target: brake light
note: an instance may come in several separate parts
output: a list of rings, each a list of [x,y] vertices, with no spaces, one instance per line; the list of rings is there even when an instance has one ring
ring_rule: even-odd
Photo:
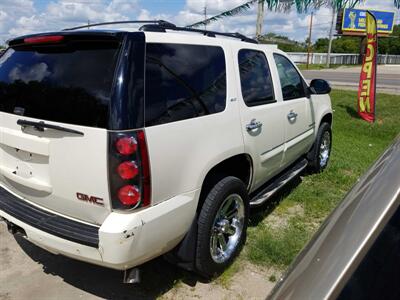
[[[150,171],[148,154],[145,133],[142,129],[137,131],[109,132],[109,170],[110,192],[112,200],[112,205],[114,209],[132,209],[141,208],[149,206],[151,202],[150,175]]]
[[[132,206],[136,207],[139,203],[140,199],[140,193],[137,187],[135,186],[130,185],[126,185],[119,189],[118,193],[118,197],[121,203],[127,206]]]
[[[24,43],[29,44],[50,43],[54,43],[61,42],[63,39],[64,41],[64,36],[58,35],[54,35],[56,36],[39,36],[27,38],[24,39]]]
[[[124,161],[126,162],[122,162],[118,167],[117,170],[120,177],[125,180],[133,179],[139,172],[139,170],[135,162],[129,161]]]
[[[123,155],[130,155],[134,153],[136,151],[137,147],[137,143],[134,137],[121,137],[123,138],[119,138],[116,143],[116,147],[118,152]]]
[[[139,131],[137,134],[138,140],[140,147],[140,153],[142,162],[141,167],[142,165],[142,181],[143,193],[142,197],[143,205],[146,206],[150,205],[151,197],[151,192],[150,187],[151,189],[150,168],[147,145],[144,131]]]

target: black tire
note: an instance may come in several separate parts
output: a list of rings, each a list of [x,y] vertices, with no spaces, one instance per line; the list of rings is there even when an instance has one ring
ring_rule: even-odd
[[[329,160],[331,152],[332,142],[332,133],[330,124],[323,122],[319,128],[315,142],[312,148],[307,156],[308,162],[308,171],[311,173],[319,173],[323,171],[327,167]],[[320,154],[321,154],[321,146],[324,141],[324,137],[329,134],[329,140],[328,155],[327,159],[323,159]]]
[[[249,209],[249,199],[245,184],[240,179],[230,176],[222,179],[213,187],[207,195],[199,214],[198,221],[197,250],[196,248],[196,269],[199,274],[207,278],[210,278],[219,274],[228,267],[239,253],[245,242],[246,238],[246,232],[248,223]],[[216,218],[217,214],[220,215],[222,205],[230,202],[229,199],[236,205],[240,200],[239,198],[243,200],[243,210],[239,210],[244,213],[243,222],[239,223],[244,225],[237,239],[231,239],[236,241],[230,249],[233,249],[229,257],[221,256],[226,260],[219,262],[215,261],[211,253],[212,243],[212,237],[219,242],[221,240],[215,238],[215,222],[221,222],[226,221],[225,217],[220,217]],[[229,246],[231,235],[219,232],[218,235],[222,235],[227,238]],[[236,227],[235,234],[240,232]],[[236,216],[236,221],[240,218]],[[234,227],[227,226],[231,229]],[[240,196],[238,199],[236,195]],[[230,206],[232,208],[237,206]],[[237,216],[242,215],[238,213]]]

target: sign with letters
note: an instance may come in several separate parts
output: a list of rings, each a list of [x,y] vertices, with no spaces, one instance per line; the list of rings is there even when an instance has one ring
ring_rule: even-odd
[[[358,113],[362,119],[372,123],[375,121],[375,109],[376,87],[377,65],[378,38],[377,35],[377,21],[372,13],[367,12],[366,17],[367,41],[367,50],[363,60],[363,63],[360,76],[358,95]]]
[[[360,33],[364,34],[366,32],[367,16],[367,10],[364,9],[351,9],[345,8],[343,13],[342,26],[342,30],[343,34],[355,34]],[[395,11],[368,10],[369,12],[373,14],[376,19],[377,25],[377,32],[380,34],[385,34],[387,35],[393,33],[393,28],[395,24]]]

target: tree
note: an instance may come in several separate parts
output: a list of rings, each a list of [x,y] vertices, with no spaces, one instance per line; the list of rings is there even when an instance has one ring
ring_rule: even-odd
[[[353,7],[363,0],[262,0],[260,1],[264,1],[264,6],[259,6],[269,10],[282,11],[288,11],[294,6],[299,13],[303,13],[311,9],[317,9],[323,6],[335,7],[336,9],[340,9],[346,7]],[[250,9],[254,4],[258,4],[260,0],[251,0],[246,2],[245,3],[234,8],[223,12],[217,15],[207,19],[185,26],[189,28],[194,28],[204,26],[223,18],[232,16],[240,14]],[[394,0],[399,2],[400,0]]]
[[[395,25],[394,28],[393,32],[391,36],[387,38],[382,38],[378,39],[378,52],[381,54],[385,54],[400,55],[400,25]]]
[[[400,25],[395,25],[394,30],[392,35],[388,37],[382,37],[378,39],[378,52],[381,54],[385,54],[400,55]],[[360,37],[341,36],[333,40],[332,47],[332,52],[337,53],[360,53]],[[313,48],[314,52],[321,53],[326,53],[328,49],[328,38],[320,38],[314,43]]]
[[[295,41],[290,39],[286,36],[278,35],[274,33],[269,33],[264,35],[259,38],[259,42],[263,44],[275,44],[279,47],[278,48],[286,52],[303,52],[307,50],[307,48],[306,44]]]

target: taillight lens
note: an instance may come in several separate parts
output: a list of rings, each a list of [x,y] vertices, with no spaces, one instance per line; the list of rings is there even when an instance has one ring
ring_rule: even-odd
[[[119,138],[116,142],[116,148],[118,152],[119,153],[123,155],[130,155],[136,152],[137,147],[137,143],[134,137],[130,136],[126,136],[128,137],[123,137]]]
[[[24,43],[27,44],[33,44],[50,43],[56,43],[60,42],[64,40],[64,36],[58,35],[54,35],[56,36],[39,36],[27,38],[24,39]]]
[[[119,175],[122,179],[127,180],[135,178],[136,176],[139,172],[139,170],[135,162],[131,161],[125,161],[120,164],[117,169]]]
[[[121,132],[109,131],[109,171],[110,191],[113,209],[132,209],[141,208],[149,206],[151,202],[150,193],[150,169],[145,132],[141,129],[136,131],[127,131]]]
[[[130,185],[126,185],[126,186],[121,187],[118,192],[118,197],[121,203],[126,206],[134,207],[138,205],[140,201],[140,194],[139,189],[135,186]]]

